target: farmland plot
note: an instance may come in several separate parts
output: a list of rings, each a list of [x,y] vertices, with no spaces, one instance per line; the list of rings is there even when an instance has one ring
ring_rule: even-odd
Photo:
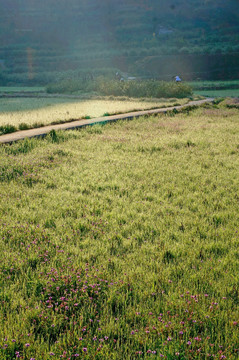
[[[208,105],[187,114],[164,115],[103,126],[96,125],[88,129],[50,134],[44,140],[32,139],[0,147],[0,282],[0,355],[1,359],[138,359],[238,359],[238,307],[239,173],[239,133],[238,110]]]
[[[137,110],[143,110],[166,106],[170,106],[176,104],[186,104],[190,99],[172,99],[168,100],[164,99],[149,99],[144,101],[136,99],[125,98],[124,100],[112,100],[108,99],[104,100],[76,100],[68,98],[35,98],[15,98],[13,99],[0,99],[0,126],[10,125],[18,127],[22,124],[26,124],[30,127],[36,127],[40,125],[47,125],[52,123],[68,121],[72,119],[76,119],[88,117],[94,118],[113,113],[122,113]]]

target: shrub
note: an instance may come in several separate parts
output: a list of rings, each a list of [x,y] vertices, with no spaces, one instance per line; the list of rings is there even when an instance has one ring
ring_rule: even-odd
[[[47,93],[72,93],[77,91],[92,92],[96,92],[100,95],[107,96],[124,96],[140,98],[138,97],[172,98],[170,97],[178,98],[182,98],[187,97],[192,95],[192,91],[191,87],[187,85],[182,83],[178,83],[161,81],[152,80],[134,81],[120,81],[112,79],[107,79],[103,77],[99,77],[95,80],[84,80],[79,79],[75,80],[64,80],[58,83],[49,85],[47,88]]]
[[[59,138],[56,131],[54,129],[50,131],[49,136],[50,139],[52,143],[57,143],[59,142]]]
[[[15,126],[8,124],[6,125],[0,126],[0,134],[5,134],[12,133],[17,131],[17,128]]]
[[[21,123],[19,126],[19,130],[28,130],[30,128],[28,124],[24,123]]]
[[[181,83],[180,84],[172,82],[156,81],[152,80],[138,81],[125,81],[121,82],[114,80],[105,81],[105,80],[101,78],[96,81],[96,88],[100,94],[108,96],[110,95],[117,96],[141,97],[170,98],[172,97],[177,98],[183,98],[192,95],[192,91],[191,87],[185,84]]]

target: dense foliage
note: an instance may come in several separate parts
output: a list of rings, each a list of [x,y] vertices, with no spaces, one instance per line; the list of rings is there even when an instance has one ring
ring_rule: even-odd
[[[93,91],[101,95],[107,96],[106,95],[134,97],[136,98],[140,97],[157,98],[184,98],[192,96],[192,89],[189,85],[182,83],[168,82],[148,80],[142,81],[124,81],[110,80],[102,77],[95,80],[81,81],[81,79],[75,79],[64,80],[58,83],[50,85],[46,88],[48,93],[73,93],[80,90],[84,92],[91,92]]]
[[[214,105],[183,114],[146,118],[100,127],[96,126],[80,131],[52,133],[44,140],[34,139],[0,147],[0,314],[0,356],[1,360],[30,359],[113,359],[179,359],[183,360],[206,359],[238,359],[238,228],[239,218],[238,187],[239,148],[238,127],[238,109],[219,108]]]

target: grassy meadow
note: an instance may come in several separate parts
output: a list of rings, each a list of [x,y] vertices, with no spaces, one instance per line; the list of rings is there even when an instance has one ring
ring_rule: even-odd
[[[192,88],[194,92],[194,94],[197,94],[202,96],[215,97],[224,97],[222,98],[231,97],[235,97],[233,98],[239,97],[239,81],[237,80],[230,80],[226,81],[197,81],[189,82],[189,84]]]
[[[45,91],[45,87],[37,86],[31,86],[33,87],[27,86],[0,86],[0,95],[3,94],[21,93],[44,93]]]
[[[238,98],[239,96],[239,89],[225,89],[219,90],[221,89],[217,89],[213,90],[195,90],[195,94],[208,97],[222,97],[224,98],[229,97],[233,97]]]
[[[137,110],[143,110],[167,106],[179,105],[187,103],[189,100],[188,98],[180,99],[137,99],[125,97],[121,97],[117,98],[113,97],[107,97],[99,99],[85,100],[73,99],[68,97],[62,98],[63,97],[49,98],[4,98],[0,99],[0,126],[12,125],[18,129],[24,125],[30,128],[68,121],[72,119],[76,119],[88,117],[93,118],[109,114],[122,113]]]
[[[200,80],[198,81],[192,81],[188,83],[193,89],[205,89],[209,90],[216,89],[222,90],[220,89],[238,89],[239,87],[239,80],[224,80],[226,81],[220,80],[216,81],[210,80],[206,81],[204,80]]]
[[[238,332],[239,198],[239,124],[238,109],[229,109],[221,105],[207,105],[193,111],[136,119],[103,126],[97,125],[79,131],[53,132],[44,139],[29,139],[10,145],[0,146],[0,283],[0,360],[24,359],[28,360],[73,359],[111,360],[148,359],[238,359]]]

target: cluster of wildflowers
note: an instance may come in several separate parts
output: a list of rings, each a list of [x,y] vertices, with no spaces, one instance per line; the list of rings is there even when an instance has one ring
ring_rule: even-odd
[[[31,359],[34,359],[33,342],[23,340],[36,338],[40,341],[49,335],[51,350],[48,356],[64,358],[79,357],[83,354],[93,354],[100,359],[106,349],[114,349],[121,340],[120,327],[121,311],[111,313],[115,326],[107,334],[107,325],[104,318],[104,308],[108,298],[116,293],[120,294],[125,298],[133,292],[133,286],[124,279],[116,280],[107,278],[108,274],[103,266],[98,267],[86,263],[79,267],[75,267],[73,259],[58,246],[52,244],[47,235],[38,228],[33,233],[30,229],[31,235],[27,234],[27,227],[18,227],[21,233],[25,233],[25,241],[17,244],[25,258],[21,258],[15,255],[14,262],[2,267],[1,275],[4,280],[13,281],[22,266],[29,262],[34,254],[42,268],[38,276],[41,286],[39,286],[37,304],[23,307],[19,306],[19,311],[31,320],[31,332],[21,337],[19,334],[13,338],[5,338],[1,350],[3,354],[14,352],[16,358],[24,359],[27,354],[32,355]],[[220,312],[220,303],[207,294],[192,294],[188,291],[178,297],[177,302],[171,303],[164,290],[162,292],[161,313],[157,313],[154,309],[145,313],[144,311],[134,311],[138,326],[128,330],[128,335],[130,335],[138,356],[143,354],[167,358],[170,354],[192,358],[199,355],[220,359],[227,359],[228,349],[218,344],[214,337],[218,316]],[[62,334],[71,334],[71,346],[65,349],[62,340]],[[52,256],[58,256],[61,266],[51,268],[48,264]],[[8,229],[4,234],[11,241],[12,232]],[[201,310],[202,305],[208,311],[206,316]],[[237,326],[239,322],[233,321],[230,326]],[[226,302],[226,296],[221,300]],[[123,316],[127,319],[127,313]],[[2,307],[6,304],[2,302]]]

